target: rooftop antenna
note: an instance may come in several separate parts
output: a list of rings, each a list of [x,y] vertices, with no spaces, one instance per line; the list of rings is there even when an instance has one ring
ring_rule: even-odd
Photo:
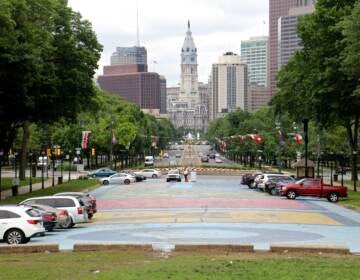
[[[265,28],[266,22],[264,19],[262,22],[262,36],[265,36]]]
[[[140,46],[140,42],[139,29],[139,21],[138,6],[138,0],[136,2],[136,13],[137,29],[137,40],[136,42],[137,46]]]

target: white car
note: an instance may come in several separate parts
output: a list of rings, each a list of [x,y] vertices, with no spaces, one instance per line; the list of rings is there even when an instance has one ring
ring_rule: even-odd
[[[217,157],[215,159],[216,164],[217,163],[223,163],[223,160],[221,158]]]
[[[30,241],[31,237],[42,235],[45,233],[45,229],[43,226],[42,216],[40,212],[30,207],[26,206],[0,206],[0,239],[5,240],[9,244],[19,244],[26,243]]]
[[[67,210],[67,211],[71,218],[71,222],[66,228],[70,228],[79,223],[86,223],[88,220],[88,214],[86,210],[85,206],[82,201],[74,197],[70,196],[45,196],[41,197],[35,197],[27,199],[21,202],[20,205],[35,204],[41,204],[50,206],[58,209]]]
[[[143,170],[135,172],[133,173],[143,175],[144,177],[149,178],[156,178],[161,177],[161,172],[155,169],[143,169]]]
[[[113,175],[112,175],[109,177],[103,178],[100,180],[103,185],[116,184],[125,184],[127,185],[136,181],[136,178],[133,176],[129,174],[125,173],[117,173]]]
[[[168,153],[164,153],[163,156],[163,158],[169,158],[169,154]]]
[[[175,170],[170,170],[167,175],[166,177],[166,181],[168,182],[173,181],[181,182],[181,178],[180,171],[177,169],[173,169]]]

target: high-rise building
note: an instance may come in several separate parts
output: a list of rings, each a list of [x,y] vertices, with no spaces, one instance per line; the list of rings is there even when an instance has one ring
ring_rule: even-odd
[[[247,64],[242,61],[241,57],[231,52],[228,52],[219,57],[219,62],[212,65],[212,89],[211,100],[212,107],[210,110],[213,115],[209,118],[214,119],[220,117],[239,108],[247,111],[248,101],[248,69]]]
[[[268,47],[268,37],[264,36],[259,37],[252,37],[248,40],[241,41],[241,58],[247,63],[248,67],[249,82],[256,85],[266,87],[267,83],[267,79]]]
[[[176,128],[181,128],[179,127],[201,130],[206,130],[208,122],[208,114],[206,105],[201,102],[201,97],[199,92],[197,54],[197,49],[195,45],[190,27],[190,22],[188,22],[188,28],[181,51],[181,65],[180,86],[177,96],[175,88],[174,92],[169,95],[168,100],[168,106],[167,111],[170,119]]]
[[[301,6],[294,8],[289,8],[289,15],[280,17],[278,21],[278,70],[280,70],[283,65],[287,64],[290,59],[296,51],[302,48],[301,44],[301,40],[297,33],[297,28],[298,18],[306,14],[312,13],[314,10],[314,5],[307,4],[306,6]]]
[[[164,76],[160,76],[160,114],[166,114],[167,110],[166,111],[167,105],[167,99],[166,84],[166,80]]]
[[[278,34],[279,28],[278,29],[279,22],[279,18],[289,16],[289,12],[291,8],[311,6],[317,1],[315,0],[269,0],[269,51],[268,76],[268,80],[267,84],[269,88],[271,97],[275,95],[277,88],[277,84],[276,77],[279,69],[278,62],[278,56],[279,52],[278,48],[279,42]]]
[[[129,102],[134,103],[139,105],[141,109],[160,109],[160,93],[161,89],[160,82],[160,76],[156,73],[147,72],[147,60],[146,49],[143,47],[118,47],[116,52],[111,57],[111,66],[104,66],[104,74],[98,77],[98,81],[101,88],[102,89],[116,95],[122,96],[124,98]],[[164,77],[162,81],[166,89],[166,81]]]

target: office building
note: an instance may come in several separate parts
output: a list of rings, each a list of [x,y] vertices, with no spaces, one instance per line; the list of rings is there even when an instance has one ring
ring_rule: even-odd
[[[267,79],[268,47],[268,37],[264,36],[259,37],[252,37],[248,40],[241,41],[241,57],[248,66],[249,83],[253,84],[257,84],[258,86],[267,87]]]
[[[160,106],[159,110],[160,114],[166,114],[167,112],[167,97],[166,84],[166,80],[164,76],[160,76]]]
[[[236,110],[239,108],[243,110],[248,110],[248,69],[247,64],[242,61],[241,57],[231,52],[228,52],[219,57],[219,62],[212,65],[212,79],[211,88],[212,86],[211,103],[212,107],[210,110],[212,114],[209,119],[214,119],[223,116],[228,113]]]

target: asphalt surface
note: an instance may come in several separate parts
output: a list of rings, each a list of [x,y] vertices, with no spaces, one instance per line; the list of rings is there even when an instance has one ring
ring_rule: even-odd
[[[346,246],[353,252],[360,253],[360,214],[328,202],[323,199],[299,198],[293,201],[280,197],[273,197],[261,192],[248,189],[248,187],[239,184],[240,178],[236,177],[210,176],[197,176],[197,182],[176,182],[166,183],[165,178],[149,179],[144,182],[127,185],[115,185],[103,186],[92,193],[97,197],[99,211],[90,223],[79,225],[69,230],[57,230],[41,238],[33,238],[31,242],[42,242],[59,243],[61,249],[72,249],[74,243],[144,243],[166,248],[178,243],[233,244],[254,244],[256,249],[268,249],[271,244],[285,243],[298,244],[312,244]]]

